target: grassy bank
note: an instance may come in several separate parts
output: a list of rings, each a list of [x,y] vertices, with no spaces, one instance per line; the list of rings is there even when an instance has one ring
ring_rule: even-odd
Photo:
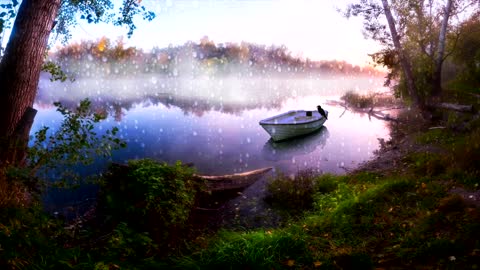
[[[317,175],[301,173],[293,179],[281,175],[270,183],[268,201],[272,206],[290,214],[292,221],[282,228],[241,231],[223,231],[190,250],[188,255],[177,258],[172,264],[181,269],[389,269],[477,269],[480,265],[480,194],[479,190],[480,130],[480,121],[477,113],[468,114],[445,110],[435,112],[431,121],[426,121],[418,114],[412,111],[404,111],[392,125],[392,140],[383,144],[378,157],[347,176]],[[459,102],[450,98],[449,102]]]

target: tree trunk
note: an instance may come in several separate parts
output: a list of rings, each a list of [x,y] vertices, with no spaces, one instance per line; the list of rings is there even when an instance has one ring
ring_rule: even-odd
[[[417,91],[412,70],[411,65],[403,50],[401,45],[399,36],[397,32],[394,19],[392,14],[387,0],[382,0],[382,2],[385,14],[387,20],[394,45],[396,51],[398,55],[400,62],[405,78],[409,95],[413,100],[414,105],[418,107],[423,110],[425,106]]]
[[[439,96],[441,93],[441,76],[445,46],[446,37],[448,22],[450,15],[452,7],[452,0],[448,0],[446,5],[444,8],[444,15],[441,26],[439,35],[438,46],[437,54],[435,60],[434,72],[433,75],[432,96]]]
[[[25,155],[24,155],[28,141],[28,136],[35,113],[32,107],[37,91],[39,78],[46,51],[49,35],[61,4],[61,0],[23,0],[20,6],[4,56],[0,64],[0,164],[21,162]]]

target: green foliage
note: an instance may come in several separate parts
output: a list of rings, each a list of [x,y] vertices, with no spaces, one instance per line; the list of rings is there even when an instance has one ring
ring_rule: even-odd
[[[138,233],[133,230],[125,223],[120,223],[114,230],[112,235],[108,242],[109,249],[108,250],[109,253],[118,253],[118,258],[129,259],[135,259],[141,256],[146,256],[154,254],[156,247],[152,240],[147,233]]]
[[[449,161],[443,155],[430,153],[425,153],[422,152],[418,153],[413,153],[408,156],[403,160],[409,163],[415,174],[422,175],[433,176],[438,175],[445,172]]]
[[[63,228],[59,222],[49,218],[44,214],[39,205],[28,208],[0,208],[0,267],[7,269],[25,269],[66,268],[65,261],[69,261],[72,250],[63,248],[62,245],[65,236]]]
[[[427,55],[422,54],[417,51],[412,54],[412,61],[414,66],[412,69],[413,76],[415,79],[414,83],[417,90],[417,93],[422,100],[427,100],[430,96],[433,90],[433,73],[434,67],[432,59]],[[409,95],[407,83],[405,76],[401,75],[398,79],[398,83],[394,89],[396,95],[402,97],[406,98],[408,100],[412,98]],[[412,48],[412,50],[417,50],[420,48]]]
[[[51,61],[46,61],[42,66],[42,71],[44,71],[50,73],[51,75],[50,81],[59,81],[63,82],[67,80],[68,78],[67,74],[65,73],[59,65]],[[69,80],[73,81],[73,77]]]
[[[353,198],[358,195],[358,191],[352,186],[343,182],[339,184],[337,188],[331,192],[327,193],[319,193],[315,194],[314,199],[314,206],[319,215],[323,215],[328,214],[335,210],[341,204]]]
[[[51,169],[63,167],[64,170],[69,167],[79,164],[87,165],[92,163],[95,157],[99,156],[108,157],[112,151],[126,146],[124,142],[117,137],[118,129],[117,127],[107,130],[101,135],[95,131],[95,125],[99,122],[104,119],[104,117],[91,111],[90,106],[91,102],[87,99],[81,101],[76,110],[71,111],[58,102],[55,105],[64,118],[59,128],[53,132],[49,132],[49,127],[44,127],[35,133],[34,140],[31,146],[28,150],[28,163],[29,175],[34,176],[41,168],[45,174]]]
[[[451,131],[447,129],[443,129],[439,128],[440,129],[432,129],[421,133],[416,136],[416,140],[418,143],[427,144],[435,144],[446,145],[451,144],[455,142],[457,138],[453,135]]]
[[[459,28],[460,35],[458,39],[454,41],[452,46],[456,46],[456,50],[453,51],[453,60],[461,67],[461,73],[457,81],[463,82],[468,90],[473,90],[480,91],[480,34],[480,19],[475,15],[464,22]]]
[[[179,239],[174,239],[186,224],[195,201],[196,193],[202,188],[202,184],[194,175],[194,169],[185,166],[178,162],[173,165],[161,163],[148,159],[129,161],[128,167],[112,167],[106,177],[100,202],[112,222],[124,222],[141,231],[149,231],[157,244],[164,248],[169,243]]]
[[[141,15],[146,20],[151,21],[155,16],[154,12],[149,11],[137,0],[124,0],[123,3],[118,12],[111,12],[114,7],[114,1],[110,0],[70,0],[66,1],[63,1],[60,11],[57,17],[57,25],[52,31],[63,38],[63,42],[66,42],[71,36],[71,29],[77,22],[77,16],[89,23],[111,22],[116,25],[123,26],[127,26],[128,30],[128,36],[130,37],[136,27],[133,18],[137,15]]]
[[[287,230],[277,230],[275,231],[264,231],[240,233],[230,232],[223,232],[214,240],[214,244],[210,249],[202,251],[190,257],[183,257],[176,262],[179,269],[275,269],[292,268],[301,269],[306,266],[313,266],[311,263],[312,259],[307,247],[305,236],[300,233],[292,233]]]
[[[102,245],[94,247],[90,252],[86,253],[83,259],[89,263],[90,267],[81,267],[85,269],[144,269],[163,269],[164,264],[161,263],[156,256],[158,247],[151,238],[149,234],[145,232],[139,232],[133,229],[123,222],[117,225],[113,230],[106,241],[107,242],[102,242]],[[87,241],[89,239],[83,239]]]
[[[351,106],[358,108],[369,108],[373,106],[373,101],[372,97],[357,94],[353,91],[349,91],[342,96],[341,99]]]
[[[11,27],[11,23],[10,20],[14,18],[16,15],[16,10],[15,10],[19,3],[19,1],[17,0],[12,0],[11,3],[6,4],[1,2],[0,7],[0,35],[6,29]]]
[[[344,100],[346,104],[350,107],[361,109],[371,108],[375,106],[389,106],[394,105],[397,101],[393,96],[389,96],[380,94],[372,93],[365,95],[361,95],[351,91],[346,92],[341,98],[341,100]]]
[[[146,207],[142,210],[145,214],[149,209],[161,214],[161,218],[167,226],[175,224],[183,224],[187,219],[195,198],[196,188],[197,183],[193,176],[194,170],[183,165],[179,162],[172,166],[165,163],[159,163],[152,160],[144,159],[146,160],[137,160],[128,162],[131,169],[128,177],[138,183],[138,186],[134,186],[135,190],[132,190],[135,195],[138,191],[146,202]]]
[[[123,0],[123,5],[120,9],[119,15],[116,21],[115,20],[115,24],[120,26],[124,25],[128,26],[128,31],[127,36],[130,38],[136,28],[136,27],[133,21],[134,16],[141,12],[144,20],[152,21],[155,17],[155,13],[146,10],[145,7],[140,5],[141,1],[135,0]]]
[[[274,207],[294,215],[299,214],[313,207],[314,195],[318,192],[331,192],[337,188],[336,178],[330,175],[317,176],[313,171],[307,170],[298,172],[293,179],[280,173],[275,179],[268,184],[267,188],[269,195],[264,199]]]
[[[395,182],[389,182],[369,190],[361,195],[354,195],[340,203],[333,213],[327,220],[327,224],[332,229],[333,234],[352,242],[352,244],[357,243],[359,235],[364,235],[374,231],[383,229],[383,224],[375,222],[375,216],[386,210],[386,205],[391,204],[399,204],[406,207],[409,202],[408,191],[414,191],[415,185],[408,181],[397,181]]]

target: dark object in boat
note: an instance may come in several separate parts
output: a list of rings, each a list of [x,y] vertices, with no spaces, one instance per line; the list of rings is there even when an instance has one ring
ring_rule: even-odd
[[[312,111],[306,111],[306,116],[310,116],[311,118],[312,114]]]
[[[324,111],[320,105],[318,105],[317,108],[318,112],[326,119],[328,119],[326,112]]]

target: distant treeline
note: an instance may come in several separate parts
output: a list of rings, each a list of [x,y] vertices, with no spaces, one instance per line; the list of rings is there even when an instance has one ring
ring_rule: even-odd
[[[154,48],[149,52],[133,47],[126,47],[121,37],[114,42],[104,37],[96,41],[85,41],[70,44],[60,48],[50,55],[68,73],[73,73],[78,76],[120,75],[124,76],[149,73],[164,74],[170,76],[230,75],[245,76],[271,76],[327,74],[362,75],[369,75],[374,76],[383,74],[371,67],[362,67],[353,65],[343,61],[314,61],[293,56],[285,46],[267,46],[244,42],[239,44],[235,43],[217,44],[205,37],[201,39],[199,43],[188,42],[180,46],[172,46],[165,48]]]

